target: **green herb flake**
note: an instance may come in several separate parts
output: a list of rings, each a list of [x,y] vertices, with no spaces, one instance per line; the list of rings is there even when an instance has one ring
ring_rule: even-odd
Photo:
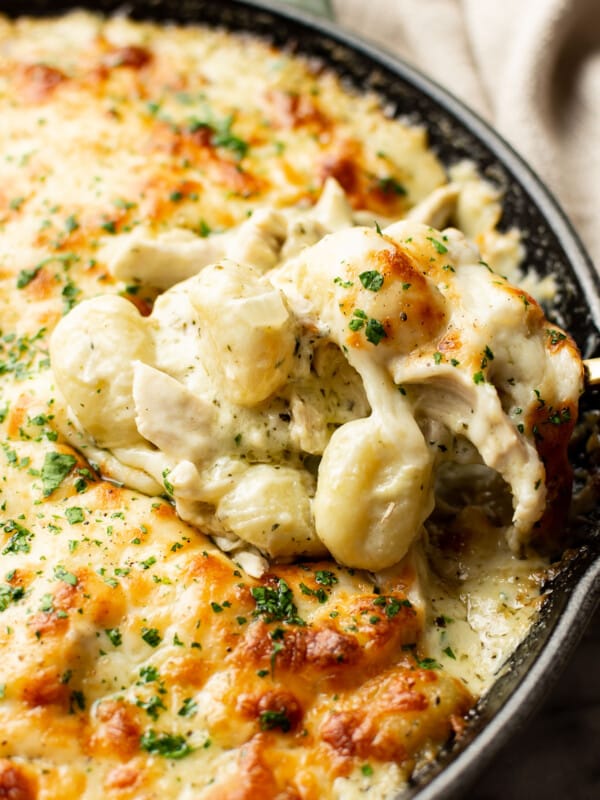
[[[408,193],[406,189],[396,178],[389,176],[385,177],[379,178],[377,184],[380,190],[385,194],[394,194],[398,196],[404,196]]]
[[[338,583],[338,579],[336,575],[332,572],[328,570],[318,570],[314,572],[315,581],[324,586],[332,586]]]
[[[376,270],[368,270],[359,274],[360,281],[364,288],[373,292],[377,292],[382,288],[384,281],[384,276]]]
[[[84,521],[85,517],[84,510],[80,507],[73,506],[65,509],[65,516],[68,522],[72,525],[80,523]]]
[[[438,254],[444,254],[448,252],[448,248],[441,242],[433,237],[426,237],[433,245]]]
[[[33,538],[34,534],[29,530],[13,520],[9,520],[3,525],[5,532],[12,534],[8,542],[2,551],[2,555],[20,553],[29,553],[31,548],[30,543]]]
[[[2,584],[0,587],[0,612],[5,611],[12,602],[17,602],[24,597],[25,591],[23,587],[19,586],[13,586]]]
[[[78,579],[76,575],[68,571],[63,567],[63,566],[59,565],[54,568],[54,577],[58,580],[60,580],[72,586],[76,586],[78,583]]]
[[[154,648],[158,646],[162,640],[162,638],[157,628],[150,628],[143,626],[141,632],[141,638],[149,645]]]
[[[138,699],[136,702],[137,706],[145,710],[148,715],[154,720],[157,720],[161,710],[167,710],[161,698],[157,694],[144,701]]]
[[[69,234],[73,232],[78,229],[80,225],[76,217],[72,213],[65,221],[65,229]]]
[[[143,734],[140,739],[140,747],[147,752],[153,754],[172,759],[180,759],[188,755],[192,752],[192,748],[186,740],[184,736],[162,732],[158,732],[151,729]]]
[[[485,382],[485,378],[483,374],[483,372],[479,371],[473,374],[473,382],[476,384],[480,384]]]
[[[41,269],[41,265],[38,265],[33,268],[29,270],[25,269],[20,270],[17,277],[16,285],[18,289],[22,289],[26,287],[37,276]]]
[[[370,764],[366,763],[361,766],[361,773],[366,777],[368,777],[372,776],[374,771],[372,766]]]
[[[374,345],[378,345],[383,338],[388,338],[384,327],[380,321],[370,318],[367,323],[365,329],[365,335],[368,341]]]
[[[198,224],[198,228],[197,231],[199,236],[203,238],[207,237],[212,233],[212,229],[204,219],[201,219]]]
[[[267,710],[260,713],[259,718],[260,727],[262,731],[272,730],[277,728],[281,729],[284,733],[289,731],[291,727],[291,724],[285,709],[281,710]]]
[[[183,703],[177,713],[180,717],[189,717],[193,716],[197,713],[198,709],[198,704],[191,698],[189,697],[184,699]]]
[[[333,280],[334,284],[341,286],[343,288],[350,288],[354,285],[353,281],[347,280],[345,280],[338,276],[336,276]],[[365,274],[367,273],[362,273]]]
[[[118,627],[113,628],[105,629],[105,633],[114,647],[119,647],[122,643],[122,634]]]
[[[86,707],[86,702],[85,697],[82,691],[78,690],[72,690],[70,697],[70,706],[69,713],[74,714],[77,708],[81,711],[84,711]]]
[[[442,669],[442,665],[437,661],[433,658],[427,657],[422,659],[417,659],[417,664],[419,668],[424,669],[431,670],[438,669]]]
[[[443,357],[441,352],[438,351],[433,354],[434,362],[437,366],[438,365],[442,362]]]
[[[148,683],[158,681],[160,676],[157,668],[151,665],[141,667],[139,673],[143,683]]]
[[[255,615],[262,614],[266,622],[281,621],[296,625],[306,625],[304,621],[298,617],[297,608],[293,599],[293,592],[283,578],[279,578],[277,588],[272,588],[268,586],[251,587],[251,593],[256,603]]]
[[[556,346],[558,343],[567,339],[567,336],[561,331],[554,329],[546,329],[546,335],[549,337],[551,345]]]
[[[302,593],[307,596],[312,596],[316,598],[319,603],[325,603],[327,600],[327,594],[323,588],[319,588],[315,590],[309,587],[302,582],[298,585]]]
[[[48,497],[52,492],[56,490],[75,465],[77,460],[73,455],[56,452],[50,452],[45,455],[44,465],[43,463],[41,474],[44,497]]]
[[[171,471],[167,468],[162,471],[163,483],[165,488],[170,495],[174,495],[174,488],[172,484],[168,481],[167,477]]]
[[[447,646],[443,651],[447,656],[453,660],[456,660],[456,656],[450,646]]]

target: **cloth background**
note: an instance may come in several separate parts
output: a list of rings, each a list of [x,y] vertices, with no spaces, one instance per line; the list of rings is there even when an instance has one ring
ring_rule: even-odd
[[[330,0],[337,22],[408,61],[464,101],[497,129],[529,163],[558,199],[577,230],[596,266],[600,267],[600,0]]]

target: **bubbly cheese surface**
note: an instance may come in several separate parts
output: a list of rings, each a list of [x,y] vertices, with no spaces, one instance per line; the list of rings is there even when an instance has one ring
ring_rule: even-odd
[[[502,274],[516,274],[523,250],[517,231],[498,232],[499,194],[463,164],[447,175],[420,130],[385,116],[376,97],[354,95],[328,72],[250,37],[72,13],[59,19],[0,21],[0,510],[0,795],[27,799],[313,798],[391,797],[448,742],[460,737],[478,695],[485,691],[534,618],[546,561],[532,552],[520,560],[508,544],[523,545],[548,493],[554,508],[565,503],[569,483],[564,448],[575,414],[573,387],[581,380],[573,344],[564,332],[546,322],[532,297],[508,286]],[[494,340],[478,335],[484,323]]]

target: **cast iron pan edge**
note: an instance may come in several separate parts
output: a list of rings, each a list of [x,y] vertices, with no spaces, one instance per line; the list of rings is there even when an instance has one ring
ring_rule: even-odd
[[[453,95],[404,62],[331,23],[264,0],[133,0],[126,5],[114,0],[100,0],[87,6],[98,12],[126,11],[135,17],[187,23],[197,22],[256,33],[282,46],[293,40],[298,51],[324,60],[358,88],[369,88],[392,100],[396,113],[427,125],[431,143],[446,164],[471,156],[483,174],[505,188],[506,226],[516,217],[532,245],[527,260],[542,272],[551,271],[558,277],[561,306],[552,316],[573,333],[586,358],[600,353],[600,279],[569,221],[543,183],[507,142]],[[491,692],[480,703],[464,737],[417,777],[412,788],[401,794],[402,800],[446,800],[462,796],[503,744],[524,724],[556,681],[580,639],[600,598],[600,508],[574,523],[582,547],[553,584],[540,620],[513,656]],[[5,1],[0,11],[10,14],[51,14],[87,4],[60,0]],[[600,408],[600,391],[587,391],[582,408]]]

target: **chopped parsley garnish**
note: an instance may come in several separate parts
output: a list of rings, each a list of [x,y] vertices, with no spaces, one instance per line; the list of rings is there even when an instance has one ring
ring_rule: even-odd
[[[334,284],[341,286],[343,288],[350,288],[354,285],[353,281],[347,280],[343,280],[341,277],[337,276],[333,279]]]
[[[144,683],[153,682],[159,680],[159,672],[157,668],[151,665],[141,667],[139,673]]]
[[[277,728],[281,729],[284,733],[289,731],[292,726],[285,710],[267,710],[260,713],[259,720],[261,730],[265,731]]]
[[[233,152],[237,159],[241,159],[246,155],[249,148],[248,143],[233,133],[232,130],[233,117],[230,115],[222,120],[192,118],[189,122],[188,130],[192,134],[204,129],[210,132],[210,144],[214,147],[221,147],[229,150]]]
[[[417,659],[417,664],[419,668],[432,670],[435,669],[441,669],[442,665],[439,662],[432,658],[427,657],[422,659]]]
[[[386,338],[387,335],[384,327],[381,322],[373,318],[369,318],[365,312],[361,309],[354,309],[352,318],[349,323],[350,330],[354,331],[358,331],[364,328],[367,340],[373,344],[378,345],[382,338]]]
[[[214,132],[211,139],[211,144],[215,147],[221,147],[229,150],[233,152],[237,159],[241,159],[246,155],[249,148],[249,144],[239,137],[233,134],[231,130],[232,118],[228,117],[224,122],[219,124],[217,128]]]
[[[443,357],[441,352],[438,351],[433,354],[434,362],[438,366],[441,362]]]
[[[111,220],[104,222],[100,227],[105,231],[110,234],[116,234],[117,230],[116,222]]]
[[[432,237],[426,237],[433,245],[438,254],[444,254],[448,252],[448,248],[444,244],[438,240]]]
[[[77,576],[67,570],[63,566],[59,565],[54,568],[54,577],[72,586],[76,586],[78,582]]]
[[[113,628],[105,629],[105,633],[114,647],[120,646],[122,642],[122,634],[118,627]]]
[[[82,691],[78,690],[72,690],[70,697],[70,707],[69,712],[74,714],[76,708],[82,711],[86,709],[86,702],[85,697]]]
[[[39,264],[33,268],[29,270],[23,269],[18,273],[16,285],[18,289],[22,289],[26,287],[37,275],[41,269],[42,265]]]
[[[483,372],[479,371],[478,372],[473,374],[473,382],[476,384],[480,384],[485,382],[485,378],[483,374]]]
[[[370,764],[366,763],[361,766],[361,771],[362,773],[365,777],[369,777],[373,775],[373,768]]]
[[[75,215],[71,214],[65,221],[65,228],[68,234],[73,232],[78,229],[80,225],[75,216]]]
[[[2,555],[10,553],[15,554],[19,552],[27,553],[31,551],[30,542],[34,535],[31,531],[21,525],[13,520],[9,520],[4,525],[4,530],[8,533],[12,533],[11,537],[2,551]]]
[[[365,334],[368,341],[375,345],[378,345],[382,339],[387,337],[385,329],[381,322],[373,318],[370,318],[367,323],[365,329]]]
[[[304,621],[298,617],[297,608],[294,602],[292,591],[283,578],[279,578],[277,588],[265,586],[251,587],[251,593],[256,603],[255,615],[263,614],[265,622],[281,621],[297,625],[306,625]]]
[[[0,585],[0,612],[4,612],[12,602],[16,602],[24,597],[25,592],[23,587],[20,586]]]
[[[331,586],[338,583],[338,579],[336,575],[332,572],[328,570],[318,570],[314,572],[315,581],[324,586]]]
[[[198,230],[197,228],[198,235],[204,238],[208,237],[211,233],[212,229],[204,219],[201,219],[198,224]]]
[[[309,587],[302,582],[298,585],[302,593],[307,596],[312,596],[316,598],[320,603],[325,603],[328,597],[326,592],[323,588],[313,589]]]
[[[191,753],[192,749],[186,740],[184,736],[155,731],[151,729],[142,735],[140,741],[140,747],[144,750],[152,754],[160,755],[166,758],[177,759],[183,758]]]
[[[154,720],[157,720],[161,710],[166,710],[166,707],[159,696],[155,695],[150,698],[147,701],[137,700],[135,705],[145,710],[148,715]]]
[[[382,288],[384,280],[384,276],[379,272],[375,270],[368,270],[359,274],[359,278],[361,283],[365,289],[375,292],[379,291]]]
[[[172,484],[168,481],[167,477],[171,471],[167,468],[163,470],[162,475],[163,479],[163,483],[168,493],[172,495],[174,494],[174,488]]]
[[[387,617],[391,619],[397,615],[403,607],[408,608],[412,608],[411,602],[407,599],[400,599],[396,597],[380,595],[373,602],[374,605],[380,607],[384,610]]]
[[[198,709],[198,705],[192,698],[188,697],[189,698],[185,698],[181,707],[177,712],[179,716],[185,717],[189,717],[193,716],[197,713]]]
[[[447,646],[443,651],[448,657],[454,660],[456,660],[456,656],[450,646]]]
[[[65,512],[65,516],[67,520],[70,524],[77,524],[83,522],[85,517],[84,512],[82,508],[73,506],[66,509]]]
[[[349,328],[353,331],[357,331],[363,328],[368,318],[365,312],[360,309],[354,309],[353,316],[349,323]]]
[[[549,411],[548,422],[554,425],[560,425],[567,422],[571,421],[571,412],[568,407],[564,407],[563,409],[556,411],[551,408]]]
[[[551,345],[555,346],[561,341],[566,340],[567,336],[562,332],[558,330],[554,329],[546,329],[546,333],[550,339]]]
[[[141,638],[149,645],[154,648],[158,646],[161,642],[162,638],[157,628],[149,628],[144,626],[142,627]]]
[[[63,315],[69,312],[76,304],[78,296],[81,294],[81,291],[72,280],[68,280],[61,292],[63,300]]]
[[[377,183],[379,187],[384,194],[395,194],[399,196],[405,196],[407,193],[406,188],[394,178],[389,176],[378,179]]]
[[[62,482],[72,469],[76,463],[76,458],[69,454],[65,454],[57,452],[46,453],[44,463],[42,467],[41,474],[44,497],[48,497]]]

